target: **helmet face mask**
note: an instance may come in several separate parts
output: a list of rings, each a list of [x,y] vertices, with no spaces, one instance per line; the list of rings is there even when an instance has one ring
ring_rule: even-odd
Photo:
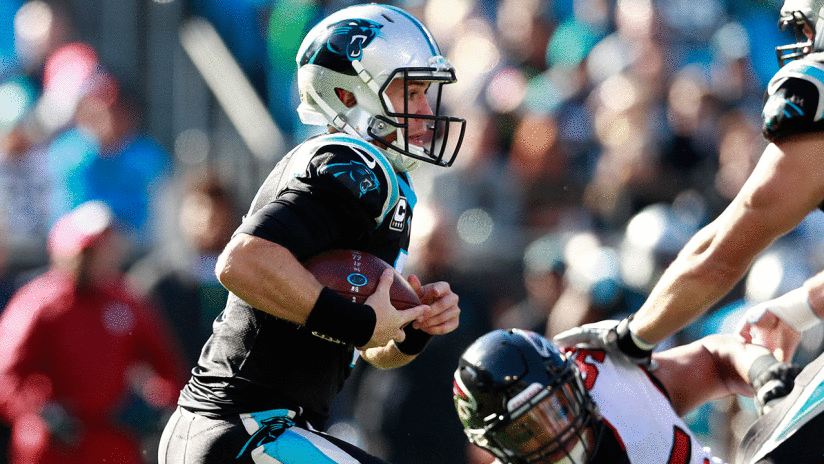
[[[478,340],[465,352],[455,373],[453,396],[456,408],[469,441],[488,450],[503,462],[522,464],[584,464],[591,459],[598,442],[595,432],[596,408],[585,388],[576,364],[566,358],[545,338],[526,330],[511,329],[493,331]]]
[[[308,33],[297,54],[298,84],[301,100],[298,112],[304,124],[326,125],[369,142],[377,141],[395,168],[400,171],[411,170],[421,161],[447,167],[453,163],[462,142],[466,123],[463,119],[442,115],[441,94],[443,85],[456,82],[454,69],[442,55],[432,36],[422,23],[401,9],[386,5],[369,4],[348,7],[324,19]],[[407,100],[401,105],[392,105],[386,91],[395,80],[403,80],[404,91],[413,82],[428,83],[431,88],[427,95],[434,95],[430,108],[410,114]],[[426,120],[431,136],[409,138],[409,120]],[[356,104],[350,106],[344,105],[338,96],[340,89],[349,92],[355,97]]]
[[[380,92],[383,114],[376,114],[367,130],[368,136],[394,150],[402,155],[441,166],[450,166],[454,161],[465,134],[465,120],[455,117],[440,115],[442,104],[441,98],[444,85],[455,82],[454,69],[443,69],[433,68],[400,68],[393,71],[382,86]],[[429,108],[429,112],[409,111],[409,86],[414,83],[429,83],[426,93]],[[396,109],[387,95],[387,88],[398,79],[402,83],[403,106]],[[411,143],[410,138],[410,127],[412,119],[425,122],[426,133],[417,137],[421,143]]]
[[[776,53],[780,68],[788,62],[802,57],[812,52],[824,50],[824,18],[822,18],[822,7],[824,7],[824,0],[786,0],[781,9],[779,23],[779,27],[782,31],[792,26],[796,39],[796,43],[783,46],[776,47]]]

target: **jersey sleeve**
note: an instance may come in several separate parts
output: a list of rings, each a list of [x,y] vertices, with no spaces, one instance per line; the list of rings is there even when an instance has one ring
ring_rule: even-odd
[[[816,60],[805,59],[791,62],[780,69],[769,83],[765,97],[765,102],[762,114],[763,119],[762,132],[769,141],[775,142],[792,135],[824,130],[824,103],[821,98],[824,88],[824,64]]]
[[[318,150],[288,182],[274,200],[246,217],[235,233],[247,233],[280,244],[290,250],[299,259],[306,258],[323,249],[350,246],[370,236],[381,222],[389,209],[397,200],[398,192],[397,181],[371,153],[343,145],[329,145]]]

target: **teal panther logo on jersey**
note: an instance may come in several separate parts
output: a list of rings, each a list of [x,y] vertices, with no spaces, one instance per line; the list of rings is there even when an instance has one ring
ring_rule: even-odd
[[[359,198],[370,191],[377,190],[380,184],[377,177],[374,172],[365,165],[356,161],[352,161],[345,163],[335,163],[324,166],[319,172],[323,174],[331,174],[343,184],[347,186],[352,191],[358,193]]]

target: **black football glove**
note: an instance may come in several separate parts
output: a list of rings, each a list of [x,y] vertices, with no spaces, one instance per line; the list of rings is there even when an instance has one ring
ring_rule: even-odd
[[[618,355],[628,362],[641,365],[651,370],[656,367],[651,359],[652,349],[645,349],[638,346],[633,339],[628,326],[633,316],[630,316],[620,321],[608,320],[583,325],[563,332],[555,336],[553,340],[558,346],[575,347],[594,349],[603,349],[613,356]]]
[[[801,370],[799,366],[787,363],[780,362],[771,355],[763,355],[755,360],[749,370],[749,376],[752,385],[756,392],[754,398],[755,405],[759,415],[763,415],[769,412],[775,404],[789,394],[794,385],[794,380]]]

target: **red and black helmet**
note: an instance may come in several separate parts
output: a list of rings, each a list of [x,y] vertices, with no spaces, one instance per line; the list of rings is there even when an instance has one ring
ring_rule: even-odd
[[[462,355],[454,375],[453,400],[466,434],[471,442],[490,451],[502,462],[522,464],[541,463],[558,463],[583,464],[589,461],[596,448],[598,438],[592,425],[597,415],[596,408],[584,385],[575,361],[566,358],[552,342],[534,332],[518,329],[492,331],[476,340]]]

